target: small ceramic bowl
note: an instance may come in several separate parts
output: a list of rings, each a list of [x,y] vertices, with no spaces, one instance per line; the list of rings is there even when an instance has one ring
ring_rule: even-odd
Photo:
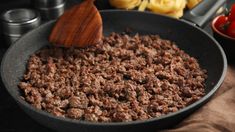
[[[228,59],[228,62],[231,63],[235,63],[235,38],[233,38],[225,34],[220,32],[220,31],[215,28],[215,23],[219,17],[220,16],[218,16],[214,18],[212,22],[211,27],[213,31],[213,35],[215,38],[220,44],[224,50]]]

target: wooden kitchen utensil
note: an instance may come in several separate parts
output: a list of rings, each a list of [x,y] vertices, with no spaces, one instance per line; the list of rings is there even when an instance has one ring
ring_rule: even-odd
[[[72,8],[68,10],[59,18],[54,27],[49,37],[49,42],[57,46],[68,47],[85,47],[87,46],[96,44],[101,40],[102,36],[102,28],[103,30],[102,23],[102,18],[94,4],[94,0],[84,0],[81,4],[73,6]]]

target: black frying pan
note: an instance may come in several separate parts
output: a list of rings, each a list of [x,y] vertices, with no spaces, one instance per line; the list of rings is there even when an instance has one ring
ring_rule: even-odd
[[[107,35],[112,32],[123,32],[127,27],[132,29],[135,32],[142,34],[158,34],[162,37],[176,42],[178,46],[192,56],[196,57],[199,60],[200,66],[208,71],[208,78],[206,81],[206,95],[198,101],[185,108],[173,113],[168,114],[164,116],[143,121],[139,121],[115,123],[94,123],[83,121],[74,120],[66,118],[56,117],[46,112],[36,109],[20,98],[21,94],[17,86],[26,69],[26,64],[29,56],[41,48],[49,44],[47,39],[55,22],[53,21],[47,23],[27,34],[10,47],[4,56],[1,67],[1,75],[3,83],[10,94],[24,111],[39,123],[58,131],[69,132],[79,131],[82,132],[119,132],[154,131],[165,128],[168,128],[175,125],[188,115],[208,101],[209,99],[216,91],[220,86],[225,76],[227,65],[227,61],[223,50],[215,40],[201,29],[188,22],[150,13],[139,12],[135,11],[101,11],[104,27],[104,35]],[[197,11],[201,16],[197,24],[202,26],[205,22],[204,15],[202,13],[206,14],[205,16],[211,15],[215,10],[215,8],[211,8],[212,5],[217,8],[222,5],[225,1],[221,0],[216,1],[212,0],[204,0],[204,5],[207,5],[209,9],[214,10],[206,13],[205,10]],[[191,17],[192,13],[190,13],[187,15]]]

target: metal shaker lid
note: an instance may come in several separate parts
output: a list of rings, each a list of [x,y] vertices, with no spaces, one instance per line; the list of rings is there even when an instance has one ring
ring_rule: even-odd
[[[7,39],[11,40],[13,43],[12,39],[13,40],[15,41],[16,39],[21,37],[22,35],[35,28],[39,26],[41,22],[41,19],[39,14],[37,11],[30,9],[21,8],[17,9],[12,9],[5,12],[1,15],[1,20],[2,32]]]
[[[5,23],[9,25],[20,25],[30,23],[34,23],[32,22],[38,21],[39,17],[39,13],[36,11],[30,9],[20,8],[19,9],[15,9],[9,10],[2,14],[1,18],[3,23]]]
[[[31,4],[36,8],[48,8],[57,6],[62,4],[67,0],[31,0]]]

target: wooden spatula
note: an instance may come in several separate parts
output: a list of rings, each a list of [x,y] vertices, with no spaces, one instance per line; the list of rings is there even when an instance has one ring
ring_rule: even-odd
[[[49,37],[49,42],[57,46],[68,47],[84,47],[98,43],[101,40],[103,27],[102,26],[102,18],[94,4],[94,0],[84,0],[81,4],[73,6],[72,8],[68,10],[59,18],[54,27]]]

